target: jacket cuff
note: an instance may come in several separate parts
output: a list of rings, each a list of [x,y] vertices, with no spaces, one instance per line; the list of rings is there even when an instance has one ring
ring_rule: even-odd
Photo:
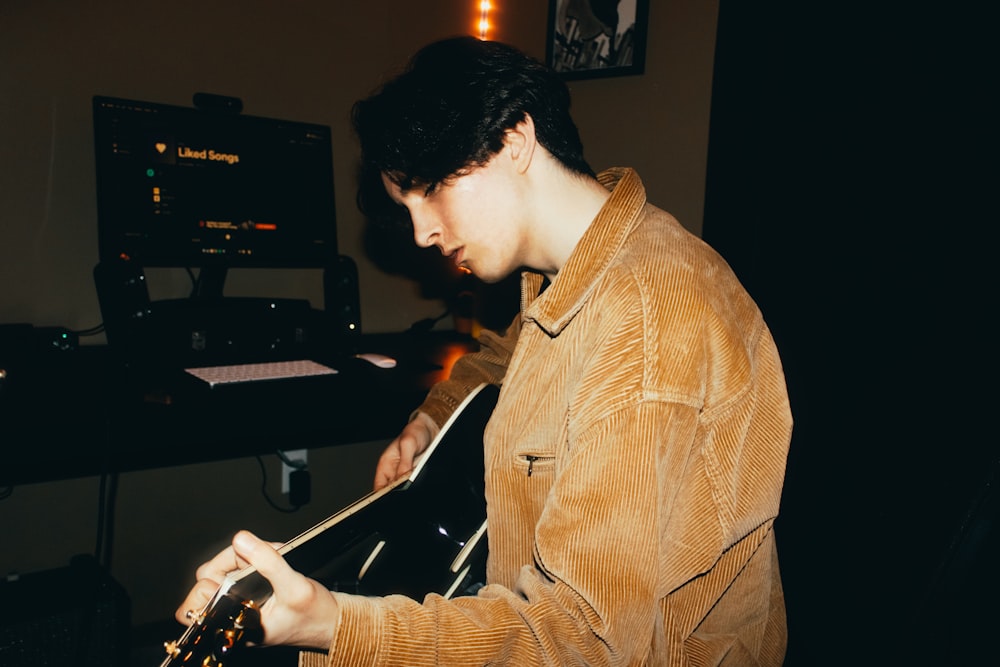
[[[329,653],[331,667],[342,665],[347,666],[359,666],[376,665],[378,656],[378,648],[382,645],[385,625],[382,606],[379,599],[341,593],[334,593],[338,604],[339,615]]]

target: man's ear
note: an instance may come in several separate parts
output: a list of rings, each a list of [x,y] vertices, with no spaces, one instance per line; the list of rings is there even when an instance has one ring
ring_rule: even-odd
[[[529,114],[525,114],[525,118],[505,134],[505,143],[509,151],[512,160],[519,171],[526,171],[535,155],[535,151],[537,147],[537,140],[533,120]]]

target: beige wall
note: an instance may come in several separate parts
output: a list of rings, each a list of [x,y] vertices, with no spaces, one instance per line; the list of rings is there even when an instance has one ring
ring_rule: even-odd
[[[417,47],[435,38],[473,32],[478,3],[471,0],[426,0],[422,2],[264,2],[260,0],[180,0],[166,4],[116,0],[93,3],[13,0],[0,3],[0,260],[0,324],[19,322],[84,330],[100,323],[100,315],[91,273],[97,258],[95,195],[90,99],[94,93],[188,106],[197,91],[241,97],[247,114],[323,123],[333,127],[339,249],[359,262],[363,323],[368,331],[394,331],[441,311],[441,303],[423,298],[415,284],[380,271],[365,257],[361,244],[362,219],[354,207],[354,165],[358,152],[349,125],[349,107]],[[336,509],[368,486],[372,460],[381,443],[312,452],[315,499],[300,518],[271,511],[261,500],[259,471],[254,459],[126,474],[121,478],[113,569],[132,597],[135,621],[142,622],[168,614],[198,559],[240,526],[256,527],[278,540]],[[694,232],[700,232],[705,184],[711,78],[718,0],[652,0],[645,75],[573,82],[574,110],[593,167],[627,165],[639,168],[653,202],[670,211]],[[71,554],[94,551],[98,480],[86,479],[17,487],[10,498],[0,501],[0,571],[31,571],[65,564]],[[548,3],[541,0],[497,0],[495,39],[505,40],[540,58],[544,57]],[[231,274],[228,293],[303,298],[322,305],[320,277],[311,271],[245,272]],[[185,295],[189,285],[182,271],[149,272],[154,299]],[[207,521],[195,510],[210,507]]]
[[[424,301],[413,284],[380,272],[366,258],[360,244],[362,220],[354,205],[354,167],[358,151],[349,124],[349,107],[413,50],[430,39],[473,31],[474,0],[351,3],[304,1],[286,5],[258,0],[202,2],[191,0],[154,5],[116,0],[84,4],[40,0],[0,4],[0,142],[5,158],[0,165],[0,321],[87,329],[101,321],[91,273],[97,258],[95,185],[90,99],[94,93],[189,106],[193,92],[202,91],[241,97],[246,113],[323,123],[332,126],[340,249],[359,263],[363,321],[368,331],[401,330],[417,319],[440,312],[440,303]],[[598,169],[614,165],[636,166],[647,182],[652,200],[675,214],[694,231],[701,230],[712,60],[717,2],[653,1],[646,75],[573,82],[574,108],[591,163]],[[497,2],[497,36],[541,58],[544,54],[548,3],[537,0]],[[234,294],[306,298],[322,306],[321,284],[317,272],[234,272],[227,287]],[[190,285],[183,271],[150,271],[153,297],[183,296]]]

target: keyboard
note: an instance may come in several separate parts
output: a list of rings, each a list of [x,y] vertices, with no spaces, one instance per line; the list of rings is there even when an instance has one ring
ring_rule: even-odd
[[[226,365],[207,367],[186,368],[186,372],[204,381],[213,387],[220,385],[272,380],[288,379],[337,374],[337,370],[310,360],[293,360],[270,362]]]

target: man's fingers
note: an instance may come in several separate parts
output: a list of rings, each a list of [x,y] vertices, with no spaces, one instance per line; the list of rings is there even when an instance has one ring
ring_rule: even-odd
[[[230,546],[220,552],[210,560],[199,566],[196,571],[196,579],[201,580],[206,579],[215,581],[220,585],[224,578],[230,573],[247,567],[248,563],[244,560],[239,558],[232,547]]]
[[[413,469],[413,455],[406,456],[397,443],[393,443],[381,456],[376,468],[374,489],[377,490],[387,485]]]
[[[380,457],[376,469],[374,488],[378,490],[402,476],[410,473],[413,469],[415,457],[425,451],[438,430],[437,425],[423,413],[419,413],[406,426],[397,438],[390,443]]]
[[[294,572],[281,555],[277,552],[274,544],[262,540],[248,531],[242,530],[235,535],[233,541],[233,547],[238,558],[253,564],[260,574],[272,584],[272,589],[281,586]]]
[[[199,568],[199,579],[175,614],[177,621],[188,626],[198,621],[200,615],[219,590],[219,586],[226,574],[251,564],[271,585],[272,594],[261,607],[261,624],[264,631],[263,644],[275,644],[290,643],[317,648],[328,646],[332,640],[333,627],[330,620],[337,618],[337,605],[333,594],[321,584],[293,570],[277,550],[282,545],[263,541],[248,531],[240,531],[234,536],[231,546]]]
[[[196,618],[208,603],[229,574],[244,569],[250,565],[249,560],[239,553],[231,545],[221,551],[210,560],[200,565],[195,572],[196,583],[182,603],[175,612],[175,618],[183,624],[190,625]]]
[[[175,617],[178,622],[185,625],[190,625],[195,622],[198,616],[218,589],[220,583],[207,579],[202,579],[197,582],[188,595],[175,612]]]

